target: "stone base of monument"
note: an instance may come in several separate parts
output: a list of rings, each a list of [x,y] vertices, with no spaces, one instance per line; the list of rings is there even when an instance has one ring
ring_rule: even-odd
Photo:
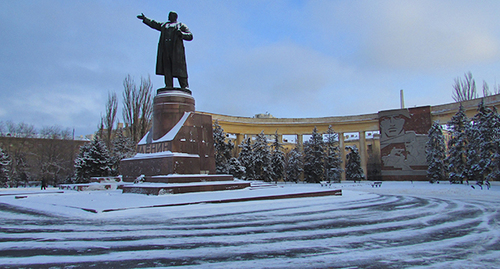
[[[220,191],[242,189],[249,187],[252,185],[248,182],[222,182],[207,182],[180,184],[168,183],[170,184],[160,183],[147,183],[128,185],[123,186],[123,193],[133,193],[151,195],[178,194],[181,193],[199,192],[216,191]]]
[[[182,174],[184,175],[176,174],[173,175],[165,175],[153,176],[145,177],[145,182],[161,183],[181,183],[204,182],[210,182],[229,181],[233,181],[233,175],[217,174],[213,175],[195,174]]]
[[[137,146],[137,153],[134,157],[121,160],[120,171],[124,182],[133,182],[139,178],[147,184],[135,184],[123,189],[124,193],[129,192],[158,195],[162,192],[169,193],[178,193],[240,189],[250,186],[246,183],[234,183],[232,175],[217,175],[215,167],[214,146],[211,116],[195,112],[195,102],[189,90],[176,88],[163,88],[158,90],[153,102],[153,120],[152,128],[141,140]],[[190,184],[185,186],[167,186],[166,183],[177,183]],[[201,183],[197,185],[191,185],[195,182]]]
[[[150,132],[140,141],[137,147],[137,153],[134,157],[121,160],[120,171],[125,182],[132,182],[141,175],[150,176],[176,174],[215,174],[215,167],[213,147],[212,121],[210,116],[200,114],[193,112],[185,112],[181,118],[167,134],[155,140]]]
[[[125,182],[133,182],[138,177],[143,175],[148,179],[153,176],[179,174],[215,174],[215,164],[211,116],[194,112],[194,99],[190,94],[181,89],[160,89],[154,99],[153,106],[153,128],[142,139],[138,144],[136,156],[122,160],[120,166],[120,172]]]

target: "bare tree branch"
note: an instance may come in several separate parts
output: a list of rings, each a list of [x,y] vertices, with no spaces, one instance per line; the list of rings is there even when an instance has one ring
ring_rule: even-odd
[[[104,134],[100,134],[105,136],[106,137],[102,137],[105,142],[107,147],[109,148],[111,143],[114,125],[116,120],[116,116],[118,104],[117,96],[115,92],[109,92],[108,95],[108,99],[106,105],[105,115],[101,120],[102,127],[106,130]]]
[[[483,97],[486,97],[492,95],[491,90],[490,92],[489,85],[485,82],[487,81],[483,80]]]
[[[140,125],[139,140],[150,130],[151,126],[151,122],[153,110],[152,84],[148,74],[148,78],[141,78],[141,83],[139,91],[139,97],[141,105],[140,104],[141,109],[140,116]]]
[[[36,129],[35,129],[34,125],[21,122],[21,123],[18,124],[16,131],[17,135],[16,135],[17,137],[28,138],[32,138],[36,137],[37,133]]]
[[[123,109],[122,113],[124,121],[126,125],[126,129],[134,142],[137,143],[149,130],[151,126],[152,108],[153,107],[152,100],[152,94],[151,92],[152,86],[149,76],[147,79],[141,78],[141,83],[139,89],[129,74],[124,80],[123,105]]]
[[[464,74],[464,80],[458,77],[453,81],[455,82],[453,86],[454,90],[452,97],[456,102],[460,102],[477,98],[477,95],[476,84],[471,72],[469,71],[468,73]]]
[[[500,94],[500,84],[499,86],[496,82],[496,79],[495,82],[493,89],[493,94]]]

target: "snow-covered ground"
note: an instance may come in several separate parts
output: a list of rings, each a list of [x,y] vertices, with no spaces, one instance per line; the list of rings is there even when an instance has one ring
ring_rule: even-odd
[[[151,196],[136,194],[122,194],[120,190],[79,192],[65,190],[63,194],[56,189],[0,189],[0,267],[13,267],[48,268],[53,267],[94,268],[150,267],[175,266],[209,268],[398,268],[415,267],[448,268],[494,268],[500,264],[500,231],[499,226],[500,184],[494,182],[490,190],[473,189],[468,185],[432,184],[425,182],[384,182],[380,188],[373,188],[369,182],[356,183],[348,182],[325,187],[315,184],[282,184],[231,191]],[[342,188],[343,196],[334,196],[225,203],[208,203],[213,200],[325,190]],[[168,206],[168,204],[192,203],[184,206]]]

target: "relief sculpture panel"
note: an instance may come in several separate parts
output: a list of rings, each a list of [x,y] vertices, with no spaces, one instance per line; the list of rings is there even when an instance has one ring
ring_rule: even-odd
[[[425,149],[428,138],[427,133],[431,125],[430,105],[426,107],[420,107],[405,109],[382,111],[378,113],[380,130],[380,141],[382,164],[382,176],[384,180],[425,180],[427,167]]]

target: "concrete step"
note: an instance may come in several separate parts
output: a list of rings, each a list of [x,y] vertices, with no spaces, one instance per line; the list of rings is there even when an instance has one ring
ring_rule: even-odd
[[[233,181],[233,175],[217,174],[168,174],[170,175],[147,176],[145,178],[145,182],[164,183],[182,183],[201,182],[224,181]]]
[[[238,182],[216,181],[211,182],[204,182],[196,183],[178,184],[156,183],[147,183],[128,185],[123,186],[123,193],[134,193],[150,195],[176,194],[181,193],[199,192],[233,190],[243,189],[251,186],[250,182]]]

